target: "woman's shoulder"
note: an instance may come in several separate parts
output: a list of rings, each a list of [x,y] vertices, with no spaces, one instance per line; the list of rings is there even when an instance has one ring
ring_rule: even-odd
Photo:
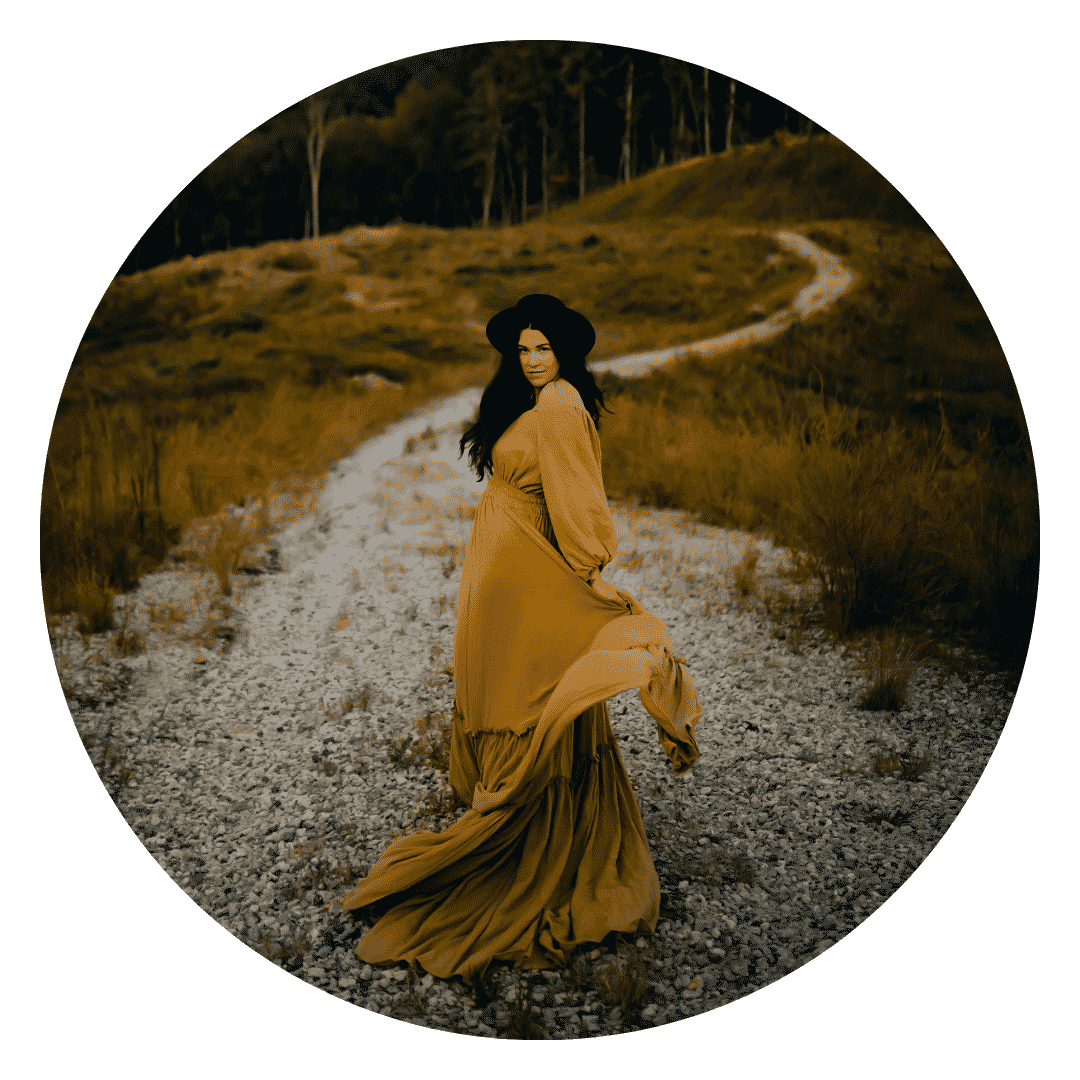
[[[584,410],[584,404],[579,392],[573,385],[564,379],[559,378],[545,385],[541,390],[537,399],[538,406],[565,406],[576,407]]]

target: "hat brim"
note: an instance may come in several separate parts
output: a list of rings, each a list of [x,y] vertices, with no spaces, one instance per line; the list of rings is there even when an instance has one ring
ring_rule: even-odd
[[[522,330],[531,326],[546,334],[557,345],[570,348],[584,357],[595,346],[596,334],[591,322],[583,315],[566,306],[557,298],[543,294],[534,294],[523,298],[515,305],[496,314],[487,324],[486,335],[493,346],[501,353],[509,352],[516,346]]]

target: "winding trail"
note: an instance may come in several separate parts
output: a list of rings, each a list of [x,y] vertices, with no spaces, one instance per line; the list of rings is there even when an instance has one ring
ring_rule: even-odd
[[[660,350],[648,351],[589,364],[593,373],[611,372],[623,378],[640,378],[690,355],[709,359],[752,344],[760,344],[774,339],[799,320],[826,309],[853,286],[855,276],[839,258],[800,234],[782,230],[773,236],[784,249],[815,266],[815,279],[798,293],[790,305],[780,309],[765,319],[736,329],[715,337]]]
[[[774,339],[796,322],[826,309],[853,286],[856,276],[839,258],[802,235],[785,230],[773,234],[781,247],[816,267],[815,278],[796,295],[792,303],[761,320],[714,337],[669,348],[643,352],[589,364],[593,373],[611,372],[625,379],[642,378],[691,354],[710,359],[751,344],[760,344]],[[383,464],[398,456],[403,439],[418,435],[424,427],[448,432],[454,425],[475,412],[482,391],[473,387],[451,397],[437,400],[370,441],[338,465],[324,494],[324,511],[332,514],[347,506],[364,515],[362,491],[370,490],[370,480]],[[478,495],[484,486],[462,467],[444,440],[445,451],[439,455],[441,479],[434,483],[443,490],[431,493],[436,497],[447,497],[452,488],[463,484]]]
[[[401,561],[401,551],[424,553],[451,542],[463,554],[476,504],[485,486],[458,456],[457,445],[462,421],[476,412],[482,390],[472,387],[452,396],[436,400],[372,438],[335,466],[320,496],[318,514],[290,525],[278,541],[283,553],[304,551],[303,560],[314,572],[305,601],[315,618],[295,628],[314,650],[324,634],[331,636],[345,581],[361,568],[372,573],[383,560]],[[591,364],[593,372],[611,371],[624,378],[640,378],[689,354],[710,357],[775,338],[795,322],[825,309],[854,284],[854,274],[835,256],[799,234],[782,230],[774,235],[785,249],[816,266],[816,276],[789,304],[766,319],[715,337],[670,349],[634,354]],[[283,613],[279,606],[262,604],[255,609],[279,624]],[[413,453],[402,453],[408,440],[414,441]],[[425,429],[435,436],[424,441]]]

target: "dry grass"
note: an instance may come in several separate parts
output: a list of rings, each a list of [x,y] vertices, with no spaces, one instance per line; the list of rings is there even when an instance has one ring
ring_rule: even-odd
[[[78,616],[77,629],[84,637],[114,629],[114,614],[115,592],[109,585],[106,578],[101,573],[90,573],[76,583],[74,590],[75,610]]]
[[[619,941],[615,954],[605,962],[597,964],[593,978],[602,1000],[611,1007],[620,1009],[625,1019],[632,1022],[640,1012],[649,988],[648,969],[635,945]]]
[[[231,597],[233,593],[233,581],[244,559],[254,554],[255,546],[269,537],[273,529],[264,500],[256,499],[244,508],[229,506],[209,517],[196,519],[189,524],[177,555],[213,575],[223,597]]]
[[[903,708],[907,702],[909,684],[918,667],[923,655],[923,648],[920,643],[891,628],[883,628],[864,642],[858,655],[858,665],[865,679],[865,685],[859,697],[859,707],[864,709],[896,711]]]
[[[192,639],[196,645],[209,652],[226,653],[236,639],[237,632],[230,622],[233,612],[231,603],[221,596],[212,600],[202,617]]]
[[[393,766],[401,769],[433,767],[444,773],[448,773],[454,716],[441,715],[429,710],[414,719],[416,734],[406,733],[400,736],[390,736],[386,741],[388,762]]]
[[[628,383],[611,397],[614,415],[604,418],[601,431],[608,493],[658,506],[678,506],[694,511],[709,523],[771,532],[775,543],[793,550],[792,575],[817,585],[825,626],[840,637],[899,620],[957,626],[980,625],[996,634],[1003,649],[1018,649],[1026,642],[1023,606],[1034,598],[1031,568],[1037,565],[1037,508],[1031,476],[986,445],[958,448],[947,431],[938,433],[866,426],[857,411],[818,399],[804,405],[805,416],[778,387],[747,394],[742,414],[726,420],[718,408],[707,414],[690,399],[678,413],[672,411],[682,392],[673,377],[667,405],[663,392],[650,401]],[[752,556],[745,555],[735,574],[735,589],[746,596],[753,589]],[[1006,516],[999,511],[1005,491],[1015,491]],[[1009,611],[1017,615],[1011,628],[1004,622]],[[722,363],[713,374],[723,382]]]
[[[178,637],[189,615],[189,608],[181,603],[173,601],[163,601],[150,599],[146,603],[146,616],[148,623],[151,627],[159,628],[168,638]]]
[[[916,782],[932,767],[934,760],[931,754],[927,753],[917,757],[909,751],[900,755],[900,777],[909,782]]]
[[[422,801],[418,809],[418,817],[430,817],[437,825],[456,817],[459,810],[469,809],[469,804],[460,798],[456,791],[448,784],[444,783],[428,792]]]
[[[332,861],[326,854],[324,840],[318,836],[289,847],[288,858],[297,864],[298,877],[293,884],[283,886],[282,894],[286,900],[297,900],[305,891],[324,890],[353,885],[365,868],[353,864],[350,856]]]
[[[133,625],[133,616],[129,605],[125,605],[122,613],[118,622],[116,642],[116,648],[119,655],[123,657],[129,657],[139,655],[146,651],[146,635]]]
[[[92,731],[81,736],[82,743],[110,797],[115,801],[121,791],[134,776],[134,772],[125,765],[120,741],[112,737],[111,730],[107,727],[102,737]]]
[[[365,685],[347,696],[336,704],[326,709],[325,714],[328,720],[335,723],[340,723],[346,716],[355,711],[366,711],[370,705],[371,697],[371,691],[369,686]]]
[[[739,596],[748,597],[755,594],[757,589],[757,583],[755,577],[757,565],[761,555],[760,549],[753,542],[748,542],[739,561],[733,569],[732,579],[735,590]]]
[[[541,1014],[534,1004],[534,999],[538,993],[544,994],[546,986],[536,974],[531,973],[527,975],[515,974],[514,981],[507,992],[508,1004],[508,1012],[499,1027],[506,1038],[517,1040],[545,1040],[551,1038],[543,1023]]]
[[[163,430],[154,430],[154,417],[140,414],[133,405],[86,405],[57,421],[50,446],[42,508],[42,562],[46,607],[52,614],[76,609],[87,634],[111,628],[111,595],[132,586],[184,537],[179,554],[214,576],[224,597],[232,594],[237,569],[275,530],[310,511],[326,470],[367,438],[429,399],[482,380],[481,366],[466,364],[421,374],[404,392],[328,385],[312,389],[280,382],[273,390],[241,396],[226,416],[177,418]],[[153,430],[153,439],[120,436],[144,428]]]
[[[872,762],[870,767],[871,771],[875,776],[884,777],[894,775],[900,767],[900,759],[898,754],[886,754],[878,753]]]
[[[306,938],[296,939],[289,939],[280,943],[273,943],[268,936],[264,936],[255,951],[272,962],[285,964],[301,962],[311,948],[310,940]]]

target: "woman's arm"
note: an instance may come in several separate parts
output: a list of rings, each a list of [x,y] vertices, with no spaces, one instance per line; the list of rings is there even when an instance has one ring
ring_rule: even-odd
[[[601,471],[599,439],[594,426],[575,389],[561,380],[544,387],[537,404],[537,445],[544,496],[560,550],[575,573],[589,584],[598,580],[597,591],[604,595],[613,588],[599,578],[599,571],[610,562],[617,549],[617,533],[608,508]]]

